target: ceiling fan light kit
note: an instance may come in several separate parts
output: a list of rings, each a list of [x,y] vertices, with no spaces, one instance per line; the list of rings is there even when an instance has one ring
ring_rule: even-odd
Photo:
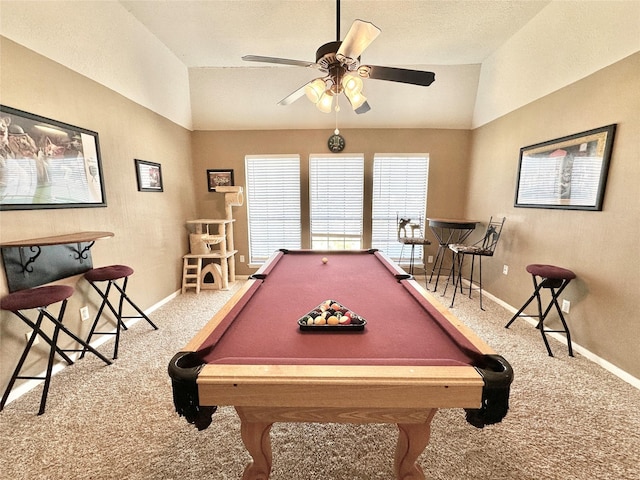
[[[331,113],[333,104],[333,99],[334,93],[328,88],[322,95],[319,100],[316,104],[316,106],[321,112],[326,113]]]
[[[317,104],[320,100],[326,89],[326,85],[324,79],[318,78],[308,83],[305,87],[305,93],[307,97],[312,103]]]
[[[315,78],[280,101],[278,105],[288,105],[305,95],[322,112],[331,113],[333,105],[333,97],[344,93],[354,111],[358,114],[365,113],[371,109],[363,92],[363,78],[411,84],[422,86],[428,86],[435,81],[435,74],[430,72],[383,66],[361,65],[360,60],[361,53],[380,35],[381,30],[372,23],[361,20],[355,20],[343,41],[339,41],[340,1],[337,0],[337,41],[324,44],[316,50],[316,63],[304,61],[252,55],[242,56],[243,60],[314,68],[324,73],[324,77]],[[336,111],[340,108],[336,99]]]

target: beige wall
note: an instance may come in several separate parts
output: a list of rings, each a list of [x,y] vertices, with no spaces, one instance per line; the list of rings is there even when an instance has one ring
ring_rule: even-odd
[[[574,269],[579,277],[566,292],[573,305],[569,318],[576,341],[636,377],[640,377],[637,347],[640,336],[636,299],[640,290],[639,270],[639,162],[640,100],[636,80],[640,77],[640,53],[474,131],[454,130],[344,130],[348,152],[365,153],[368,186],[371,181],[371,164],[374,153],[426,152],[430,155],[428,215],[486,219],[495,213],[508,216],[504,236],[496,257],[485,263],[485,289],[510,304],[518,307],[531,291],[530,279],[523,270],[526,264],[536,262],[556,263]],[[126,263],[136,270],[130,289],[142,308],[147,308],[178,290],[181,280],[181,256],[188,250],[185,219],[223,216],[223,195],[207,192],[206,168],[234,168],[237,185],[244,185],[244,155],[251,154],[299,153],[301,157],[304,190],[307,180],[306,162],[309,154],[326,152],[326,141],[332,130],[190,132],[70,70],[1,37],[1,103],[99,132],[108,208],[17,211],[0,212],[0,241],[6,241],[85,230],[110,230],[117,236],[97,243],[93,249],[94,264]],[[589,212],[523,209],[513,208],[519,147],[616,122],[618,129],[603,212]],[[0,312],[0,388],[4,388],[23,345],[26,329],[14,316]],[[161,162],[165,193],[137,193],[133,158]],[[68,281],[79,289],[70,302],[67,324],[76,331],[85,333],[89,326],[78,323],[78,307],[87,303],[95,309],[96,297],[77,276]],[[247,256],[246,208],[235,208],[237,247]],[[0,275],[0,295],[7,294],[6,279]],[[510,266],[509,277],[500,274],[504,263]],[[250,268],[238,265],[238,274],[250,274]],[[34,373],[43,369],[41,361],[30,366]],[[370,206],[370,188],[364,204]],[[365,226],[370,229],[370,218],[365,217]]]
[[[467,185],[470,132],[465,130],[411,129],[389,129],[367,130],[352,129],[340,131],[347,141],[344,153],[365,153],[365,198],[364,211],[365,239],[370,239],[371,209],[372,166],[374,153],[428,153],[430,160],[427,215],[453,218],[462,215]],[[300,154],[301,161],[303,248],[309,248],[308,159],[311,153],[328,153],[327,141],[333,130],[269,131],[239,131],[193,132],[193,144],[195,185],[199,215],[204,218],[224,216],[224,195],[207,192],[206,173],[207,168],[233,168],[236,185],[245,185],[244,160],[245,155],[265,154]],[[248,237],[245,206],[234,209],[234,216],[237,220],[235,228],[235,246],[248,260]],[[237,265],[239,275],[254,272],[245,265]],[[434,255],[436,247],[432,246],[429,251]]]
[[[177,291],[181,285],[181,257],[187,250],[184,220],[195,215],[193,180],[191,169],[190,132],[102,86],[68,69],[6,39],[0,37],[1,58],[0,103],[9,106],[98,132],[108,207],[103,208],[7,211],[0,212],[0,241],[8,241],[70,233],[83,230],[104,230],[114,232],[115,237],[97,242],[92,250],[94,266],[119,263],[129,265],[136,270],[129,283],[129,290],[141,308],[146,309]],[[24,345],[24,333],[29,330],[11,313],[0,311],[0,389],[4,389]],[[97,295],[80,276],[65,281],[78,289],[69,304],[65,323],[74,331],[86,334],[90,325],[79,323],[79,307],[87,304],[95,314]],[[164,183],[164,193],[138,193],[134,165],[135,158],[161,163]],[[34,357],[30,361],[32,373],[39,373],[45,365]],[[8,293],[4,269],[0,279],[0,296]]]
[[[470,181],[465,212],[469,217],[486,218],[493,214],[505,214],[508,220],[495,258],[487,262],[483,278],[487,290],[517,308],[527,299],[533,288],[525,267],[532,263],[550,263],[574,270],[578,277],[562,295],[572,303],[568,321],[576,343],[640,379],[638,348],[640,344],[640,318],[638,306],[640,291],[640,114],[640,52],[603,70],[473,131]],[[617,127],[602,212],[519,208],[513,206],[520,148],[529,145],[614,123]],[[509,276],[502,275],[502,264],[510,265]]]

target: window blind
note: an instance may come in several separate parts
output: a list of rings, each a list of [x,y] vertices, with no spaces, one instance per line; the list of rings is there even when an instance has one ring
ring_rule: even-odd
[[[395,261],[399,260],[402,246],[397,239],[397,217],[411,218],[412,222],[420,222],[424,235],[427,200],[428,172],[429,161],[428,154],[411,154],[403,155],[375,154],[374,159],[372,213],[372,248],[376,248],[384,252]],[[418,263],[422,262],[423,249],[419,248],[416,252],[416,259]],[[403,258],[408,259],[408,253],[404,251]]]
[[[301,248],[300,168],[300,157],[296,155],[274,156],[256,156],[250,155],[245,158],[250,263],[264,263],[279,248],[297,249]]]
[[[334,250],[362,248],[363,221],[364,173],[364,155],[311,155],[309,161],[310,209],[311,236],[312,248]]]

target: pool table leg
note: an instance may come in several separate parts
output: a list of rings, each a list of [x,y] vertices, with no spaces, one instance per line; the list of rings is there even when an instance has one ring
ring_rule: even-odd
[[[237,410],[241,420],[241,437],[244,444],[253,461],[246,466],[241,480],[268,480],[272,466],[272,453],[270,437],[270,433],[272,422],[258,422],[248,421],[242,413]]]
[[[397,480],[426,480],[421,467],[416,462],[418,457],[424,450],[429,443],[431,428],[431,421],[438,409],[432,409],[424,423],[398,423],[399,435],[396,448],[394,466]]]

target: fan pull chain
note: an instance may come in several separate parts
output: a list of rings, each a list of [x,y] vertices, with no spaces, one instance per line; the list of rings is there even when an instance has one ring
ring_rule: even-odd
[[[335,134],[338,135],[340,133],[338,127],[338,112],[340,111],[339,100],[339,95],[336,95],[335,117],[335,123],[336,127],[334,131]]]

